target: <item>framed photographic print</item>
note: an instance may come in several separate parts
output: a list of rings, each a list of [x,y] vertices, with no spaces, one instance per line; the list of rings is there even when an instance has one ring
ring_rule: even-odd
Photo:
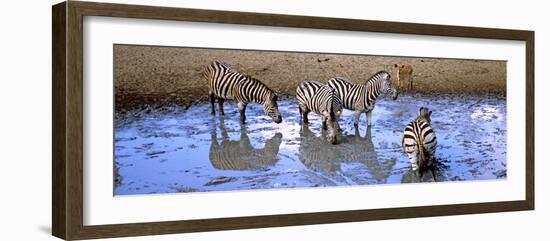
[[[527,210],[534,210],[534,32],[530,31],[238,12],[68,1],[53,6],[53,115],[52,235],[68,240],[330,223]]]

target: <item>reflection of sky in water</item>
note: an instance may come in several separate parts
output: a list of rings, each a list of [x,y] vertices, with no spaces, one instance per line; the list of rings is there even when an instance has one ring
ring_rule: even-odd
[[[504,116],[503,115],[498,108],[490,107],[482,107],[480,108],[475,108],[470,116],[473,119],[489,120],[493,119],[497,121],[499,121],[503,120]]]
[[[376,184],[433,181],[431,174],[418,178],[411,173],[408,159],[401,147],[402,130],[407,123],[413,119],[421,105],[427,106],[434,111],[432,124],[438,138],[437,157],[439,161],[436,173],[436,181],[476,180],[506,178],[506,110],[504,98],[488,97],[424,97],[402,96],[395,101],[383,99],[378,102],[373,114],[373,127],[367,130],[364,115],[362,115],[359,129],[353,128],[352,111],[344,111],[339,125],[343,128],[338,145],[331,145],[326,139],[326,132],[321,130],[319,117],[311,112],[309,126],[300,125],[297,103],[291,98],[280,100],[279,105],[284,121],[278,125],[273,123],[269,117],[263,115],[261,105],[249,104],[247,111],[247,125],[240,125],[236,106],[230,102],[225,105],[226,114],[224,118],[210,115],[209,103],[192,106],[187,111],[177,107],[169,108],[161,112],[157,111],[130,114],[116,122],[115,139],[115,162],[119,175],[114,194],[160,193],[281,188]]]

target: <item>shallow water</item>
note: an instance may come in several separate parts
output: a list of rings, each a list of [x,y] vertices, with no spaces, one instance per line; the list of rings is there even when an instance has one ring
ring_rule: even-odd
[[[225,116],[211,115],[209,102],[193,105],[187,109],[175,106],[137,111],[117,116],[115,127],[115,172],[114,195],[232,190],[382,184],[418,182],[480,180],[506,178],[506,101],[504,97],[490,96],[440,96],[436,97],[416,96],[401,96],[395,101],[384,99],[378,101],[373,113],[373,127],[367,128],[364,114],[357,130],[353,125],[352,111],[344,111],[340,120],[341,132],[338,145],[331,145],[326,139],[326,132],[320,129],[320,118],[311,112],[309,126],[300,124],[297,103],[293,98],[285,98],[279,101],[279,108],[284,118],[283,123],[277,125],[264,115],[260,104],[249,104],[247,111],[246,125],[240,125],[238,111],[234,103],[225,103]],[[400,144],[404,126],[414,118],[420,106],[425,106],[433,110],[432,122],[438,141],[436,156],[438,161],[434,175],[427,173],[420,177],[411,171],[409,161]]]

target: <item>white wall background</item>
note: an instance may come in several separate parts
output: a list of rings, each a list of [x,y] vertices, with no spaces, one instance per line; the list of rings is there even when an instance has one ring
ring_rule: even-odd
[[[550,236],[547,229],[550,218],[550,190],[547,186],[550,178],[544,171],[550,168],[550,164],[541,151],[548,142],[544,137],[549,135],[549,128],[543,125],[550,114],[543,104],[550,101],[550,96],[544,93],[550,86],[545,79],[545,67],[550,65],[550,34],[548,8],[544,1],[525,0],[508,3],[501,1],[411,1],[397,0],[372,2],[343,0],[322,2],[311,0],[248,1],[244,0],[222,1],[207,0],[197,1],[167,1],[154,1],[157,4],[176,4],[183,7],[229,10],[382,20],[504,28],[535,30],[536,34],[536,136],[536,194],[536,211],[383,221],[262,229],[156,236],[154,240],[294,240],[298,239],[333,240],[337,239],[354,240],[440,239],[449,240],[547,240]],[[0,240],[57,240],[49,234],[51,229],[51,65],[51,5],[58,1],[5,1],[0,14],[0,29],[2,33],[0,40],[0,150]],[[123,240],[150,240],[154,237],[123,238]],[[153,1],[128,0],[132,3],[149,3]],[[423,235],[423,230],[431,232]]]

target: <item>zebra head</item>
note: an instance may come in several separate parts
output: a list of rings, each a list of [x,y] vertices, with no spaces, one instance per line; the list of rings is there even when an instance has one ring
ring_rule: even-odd
[[[428,108],[424,107],[421,107],[419,110],[418,116],[421,118],[423,118],[429,123],[431,122],[431,118],[432,110],[431,112]]]
[[[382,88],[382,92],[390,96],[394,100],[396,100],[398,96],[398,92],[393,86],[391,82],[391,76],[388,72],[384,71],[381,72]]]
[[[264,99],[263,109],[265,114],[272,118],[274,122],[278,124],[282,122],[282,117],[278,109],[278,105],[277,102],[278,96],[274,93],[270,92],[270,93],[266,95],[266,99]]]
[[[337,144],[337,138],[339,131],[339,127],[337,114],[333,113],[332,113],[328,116],[332,116],[327,119],[327,125],[329,132],[329,136],[328,138],[331,144]]]

